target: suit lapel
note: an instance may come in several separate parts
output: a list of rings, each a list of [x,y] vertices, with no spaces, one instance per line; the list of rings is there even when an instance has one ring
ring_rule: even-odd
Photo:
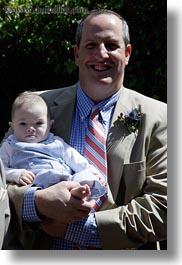
[[[127,95],[127,91],[123,86],[120,97],[116,105],[112,121],[107,140],[107,147],[108,169],[108,182],[114,199],[116,199],[120,183],[123,170],[123,165],[129,162],[130,155],[138,133],[130,133],[127,129],[122,123],[117,120],[121,112],[124,113],[131,111],[134,106],[131,99]]]
[[[52,128],[53,132],[57,135],[60,135],[68,144],[70,140],[70,138],[72,125],[72,121],[75,103],[77,87],[75,85],[73,89],[66,89],[55,99],[54,104],[54,105],[50,107],[51,111],[52,114],[53,112],[54,119],[54,123]]]

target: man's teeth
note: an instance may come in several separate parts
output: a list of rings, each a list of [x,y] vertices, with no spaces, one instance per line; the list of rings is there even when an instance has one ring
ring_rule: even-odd
[[[95,70],[102,71],[108,70],[108,66],[101,66],[95,65],[94,68]]]

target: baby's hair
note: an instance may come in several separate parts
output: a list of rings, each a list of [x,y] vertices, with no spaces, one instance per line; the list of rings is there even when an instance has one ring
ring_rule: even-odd
[[[15,111],[18,109],[19,109],[24,106],[31,107],[29,106],[34,106],[36,104],[45,104],[47,107],[48,112],[47,110],[48,119],[51,119],[51,116],[49,108],[45,100],[38,94],[35,93],[37,92],[29,91],[25,91],[21,93],[20,93],[17,97],[13,103],[11,113],[11,118],[13,119]]]

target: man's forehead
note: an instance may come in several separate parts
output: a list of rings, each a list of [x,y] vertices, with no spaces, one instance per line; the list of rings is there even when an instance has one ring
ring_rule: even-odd
[[[113,40],[122,37],[122,21],[116,16],[112,14],[100,14],[98,15],[90,15],[84,23],[82,33],[82,38],[84,35],[84,39],[86,39],[90,38],[90,34],[91,35],[93,39],[93,33],[94,35],[94,36],[110,38],[111,39],[112,38]]]
[[[92,24],[97,23],[98,20],[101,21],[103,20],[107,22],[108,20],[110,23],[114,23],[115,25],[116,21],[122,23],[122,20],[117,16],[113,14],[104,13],[102,14],[91,14],[85,19],[84,24]]]

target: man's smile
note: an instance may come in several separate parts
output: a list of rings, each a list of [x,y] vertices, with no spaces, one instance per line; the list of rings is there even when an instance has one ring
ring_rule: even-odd
[[[107,71],[111,69],[111,66],[110,66],[106,64],[101,64],[103,65],[97,64],[91,64],[93,65],[89,65],[91,66],[93,70],[100,72]]]

